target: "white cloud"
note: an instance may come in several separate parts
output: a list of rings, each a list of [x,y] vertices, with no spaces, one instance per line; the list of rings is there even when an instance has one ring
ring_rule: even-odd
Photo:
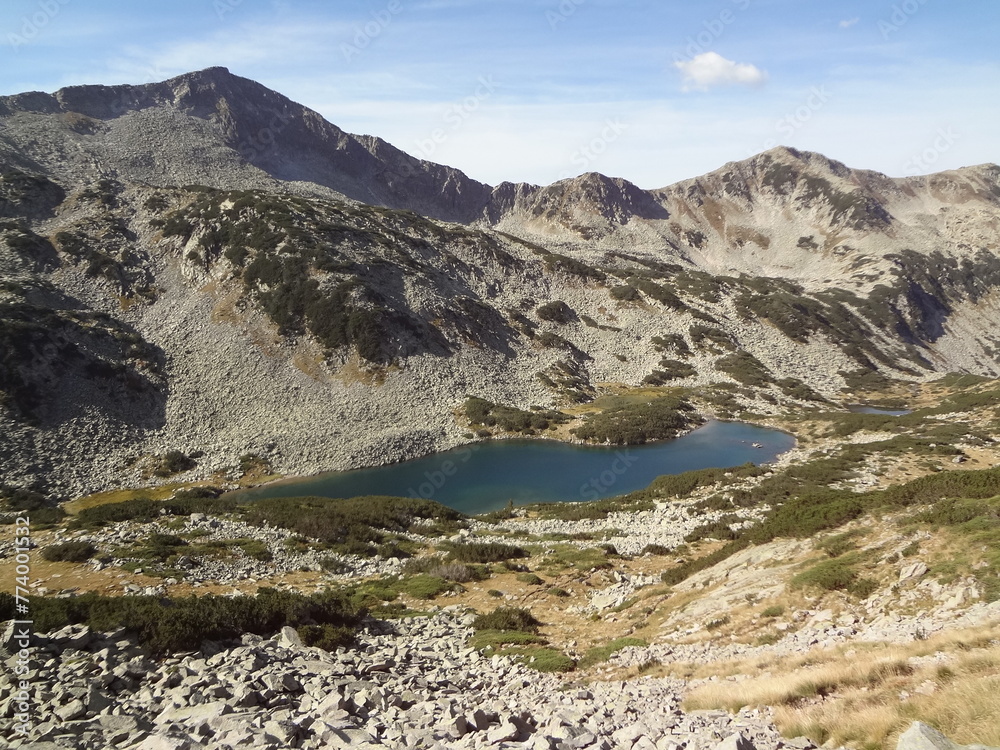
[[[855,17],[839,21],[839,27],[843,29],[847,29],[852,27],[860,21],[860,17]]]
[[[761,86],[768,78],[766,72],[749,63],[739,63],[729,60],[714,52],[705,52],[694,57],[688,61],[679,61],[674,64],[684,75],[683,86],[684,90],[707,90],[712,87],[725,86],[736,84],[751,86]]]

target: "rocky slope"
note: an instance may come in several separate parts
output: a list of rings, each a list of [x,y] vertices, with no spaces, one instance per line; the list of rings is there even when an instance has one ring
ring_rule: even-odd
[[[519,407],[562,406],[592,399],[610,384],[681,385],[701,409],[732,416],[748,406],[765,413],[784,401],[827,398],[868,372],[918,379],[944,371],[1000,373],[997,309],[1000,169],[989,165],[903,181],[852,169],[814,154],[779,148],[663,190],[643,191],[623,180],[590,174],[548,186],[479,184],[456,170],[414,159],[376,138],[346,134],[313,112],[251,81],[215,68],[144,86],[89,86],[0,98],[0,310],[3,482],[14,484],[49,483],[55,491],[77,493],[153,481],[163,457],[177,450],[198,464],[179,479],[235,470],[244,458],[284,473],[307,473],[403,459],[471,439],[459,410],[468,394]]]

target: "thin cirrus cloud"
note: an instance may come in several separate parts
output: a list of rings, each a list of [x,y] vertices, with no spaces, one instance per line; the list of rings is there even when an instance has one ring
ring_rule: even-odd
[[[850,28],[854,26],[860,21],[860,17],[855,17],[839,21],[839,27],[842,29],[846,29]]]
[[[689,60],[675,62],[674,66],[683,73],[683,90],[688,91],[694,90],[705,91],[714,88],[736,85],[755,87],[763,85],[767,80],[768,74],[751,63],[739,63],[727,59],[715,52],[706,52],[697,55]]]

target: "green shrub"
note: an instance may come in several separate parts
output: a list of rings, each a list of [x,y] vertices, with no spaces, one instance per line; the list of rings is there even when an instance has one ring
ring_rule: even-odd
[[[695,528],[684,537],[685,542],[691,543],[705,539],[731,540],[737,538],[739,532],[734,532],[728,523],[722,520],[707,523]]]
[[[469,397],[463,408],[471,425],[497,426],[506,431],[530,434],[548,429],[550,425],[563,423],[571,419],[568,415],[551,410],[527,411],[508,406],[498,405],[477,397]]]
[[[41,554],[44,559],[53,562],[83,562],[91,558],[97,553],[97,549],[91,542],[77,541],[72,541],[49,546],[43,549]]]
[[[448,558],[455,561],[470,563],[488,563],[528,557],[528,552],[519,546],[494,542],[453,544],[448,550]]]
[[[673,380],[691,377],[697,374],[697,369],[686,363],[676,360],[665,358],[659,362],[659,369],[655,370],[651,375],[644,377],[643,384],[658,386],[663,385]]]
[[[718,359],[714,364],[715,369],[728,375],[738,382],[744,385],[758,388],[765,387],[771,383],[773,379],[770,373],[758,359],[746,352],[741,351]]]
[[[1000,494],[1000,467],[985,470],[951,471],[925,476],[902,485],[898,485],[888,488],[884,494],[885,502],[891,506],[904,507],[912,505],[931,505],[945,498],[958,498],[981,499],[990,498]]]
[[[40,633],[72,624],[86,624],[94,631],[105,632],[121,627],[136,634],[140,642],[156,654],[186,651],[199,647],[203,640],[231,640],[248,633],[271,637],[284,626],[329,625],[345,629],[344,638],[358,626],[361,613],[339,595],[326,592],[308,595],[263,588],[254,596],[227,597],[210,595],[169,599],[161,597],[107,596],[89,593],[70,598],[30,597],[30,606],[35,628]],[[0,595],[0,618],[10,619],[14,616],[5,612],[5,602]]]
[[[603,646],[597,646],[590,648],[578,662],[579,668],[586,668],[607,661],[614,653],[628,647],[643,647],[649,644],[643,639],[632,637],[622,637],[614,640]]]
[[[335,651],[340,648],[349,646],[354,641],[354,632],[352,628],[340,626],[326,625],[303,625],[297,628],[297,632],[304,646],[315,647],[328,651]]]
[[[785,610],[784,606],[780,605],[772,605],[767,607],[761,612],[761,616],[765,618],[775,618],[784,614]]]
[[[734,340],[724,331],[715,327],[696,323],[689,327],[689,335],[693,344],[698,348],[718,353],[725,351],[735,351],[738,347]]]
[[[651,342],[656,350],[660,352],[669,351],[673,352],[679,356],[690,357],[692,353],[690,348],[685,339],[681,334],[672,333],[661,336],[655,336],[651,338]]]
[[[468,644],[473,648],[491,654],[497,652],[506,646],[517,645],[542,644],[546,641],[539,636],[528,632],[508,630],[494,630],[484,629],[476,632]]]
[[[553,587],[547,590],[548,595],[559,597],[568,597],[572,594],[566,590],[560,587]]]
[[[523,608],[501,607],[489,613],[478,615],[473,622],[472,627],[477,631],[486,630],[509,631],[519,631],[529,633],[536,633],[541,623],[534,617],[529,610]]]
[[[414,498],[396,498],[381,496],[363,496],[349,499],[336,499],[312,497],[261,499],[246,505],[244,511],[247,522],[259,525],[266,523],[288,529],[302,536],[317,539],[341,551],[354,554],[374,555],[376,551],[371,543],[384,543],[385,537],[383,532],[406,533],[416,524],[428,521],[443,522],[455,522],[465,518],[461,513],[429,500]]]
[[[45,508],[49,506],[49,501],[47,497],[40,493],[22,488],[14,489],[0,486],[0,496],[5,502],[7,507],[11,510],[21,510],[31,512]]]
[[[766,470],[751,463],[747,463],[740,466],[727,469],[719,468],[710,468],[685,472],[681,474],[659,476],[649,487],[665,497],[676,497],[682,499],[688,497],[697,489],[711,486],[721,483],[729,483],[736,482],[742,479],[762,476]]]
[[[96,527],[130,521],[147,522],[158,519],[161,515],[174,516],[186,516],[196,512],[216,515],[232,512],[241,506],[236,501],[228,498],[215,498],[177,493],[176,497],[163,501],[154,501],[147,498],[138,498],[116,503],[110,503],[83,509],[77,513],[76,519],[79,524],[86,527]]]
[[[856,549],[853,540],[858,536],[860,532],[855,531],[833,535],[824,539],[817,544],[817,548],[823,551],[831,558],[835,558]]]
[[[182,452],[177,450],[173,450],[159,457],[157,463],[153,469],[153,474],[158,477],[168,477],[178,473],[184,472],[196,467],[197,463]]]
[[[627,285],[612,287],[609,291],[612,298],[619,301],[624,301],[629,302],[641,300],[641,295],[635,287]]]
[[[542,305],[537,308],[536,313],[539,319],[560,324],[566,324],[576,319],[576,314],[564,301],[556,300]]]
[[[813,587],[828,591],[840,590],[845,591],[858,580],[858,574],[848,562],[841,558],[836,558],[829,560],[823,561],[794,576],[791,581],[792,587]]]
[[[396,587],[400,592],[419,599],[432,599],[441,594],[452,589],[453,585],[441,578],[425,574],[422,574],[407,578],[399,582]]]
[[[551,673],[562,673],[572,671],[576,665],[575,661],[560,651],[552,648],[526,648],[524,649],[509,649],[504,652],[519,656],[526,665],[540,672]]]
[[[234,541],[235,546],[242,550],[247,557],[261,561],[267,562],[273,560],[273,555],[266,543],[255,539],[241,538]]]
[[[575,259],[567,256],[547,251],[544,251],[544,259],[546,267],[551,271],[560,271],[568,274],[577,276],[586,280],[603,281],[606,279],[606,274],[602,271]]]
[[[594,442],[631,445],[675,437],[679,432],[697,424],[700,418],[693,412],[693,407],[685,400],[672,396],[665,396],[643,403],[625,403],[586,417],[584,424],[570,431],[581,439]]]
[[[543,579],[531,572],[526,572],[516,574],[516,580],[527,585],[540,585],[544,583]]]
[[[661,285],[647,279],[641,279],[636,282],[636,285],[639,290],[651,299],[661,304],[666,308],[677,311],[685,310],[687,306],[683,302],[674,292],[665,285]]]
[[[860,599],[866,599],[878,590],[878,583],[872,579],[860,577],[849,587],[849,593]]]

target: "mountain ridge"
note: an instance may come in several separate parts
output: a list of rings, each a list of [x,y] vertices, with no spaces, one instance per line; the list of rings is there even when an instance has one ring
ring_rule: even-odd
[[[320,114],[254,81],[236,75],[220,66],[177,76],[159,83],[114,86],[88,85],[65,87],[52,94],[33,92],[0,97],[0,114],[9,117],[19,112],[71,115],[106,121],[142,110],[164,105],[219,126],[227,146],[251,164],[279,180],[313,182],[352,199],[393,208],[408,208],[438,219],[496,224],[522,200],[528,210],[541,211],[529,198],[586,189],[597,173],[589,173],[543,186],[505,182],[493,187],[470,177],[460,170],[413,157],[375,135],[353,135],[326,121]],[[659,219],[669,206],[652,206],[688,184],[721,172],[745,170],[764,159],[788,165],[789,159],[809,167],[819,163],[824,171],[862,186],[877,183],[883,191],[900,190],[931,178],[891,178],[871,170],[854,169],[825,156],[780,145],[748,159],[729,162],[713,172],[655,189],[643,190],[626,179],[600,175],[604,182],[618,184],[620,193],[610,207],[620,225],[630,218]],[[287,159],[286,146],[314,153],[325,168],[307,165],[301,154],[296,159]],[[942,173],[954,175],[1000,170],[995,164],[983,164]],[[96,124],[78,120],[67,125],[85,132]],[[442,197],[428,202],[427,193]]]

